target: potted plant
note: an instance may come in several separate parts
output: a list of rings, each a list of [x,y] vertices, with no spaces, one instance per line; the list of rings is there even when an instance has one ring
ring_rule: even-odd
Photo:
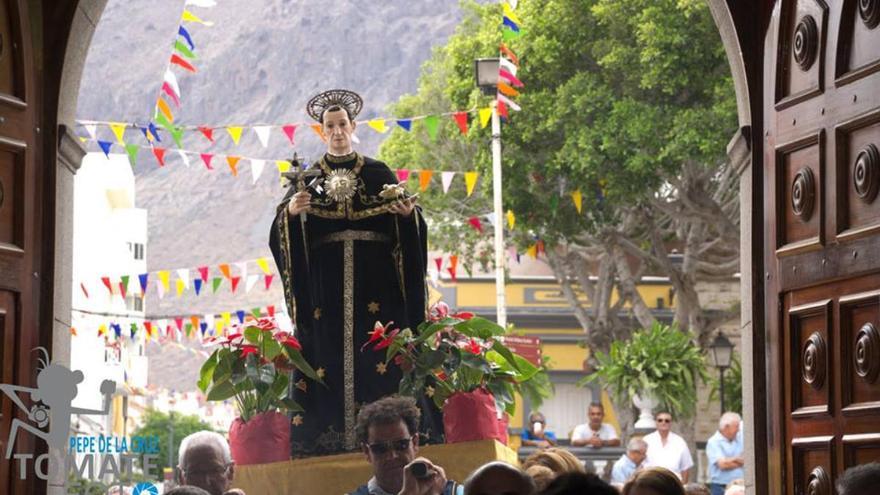
[[[392,324],[377,323],[366,345],[378,351],[385,350],[387,364],[393,362],[401,367],[403,374],[400,384],[400,393],[412,396],[428,395],[443,412],[445,433],[447,443],[494,438],[506,443],[506,426],[500,427],[502,415],[513,413],[515,392],[524,395],[536,406],[550,393],[550,383],[543,366],[537,366],[506,348],[502,340],[505,330],[494,322],[466,313],[451,313],[443,302],[431,308],[430,317],[414,331],[410,329],[392,329]]]
[[[242,325],[233,325],[228,336],[210,341],[218,346],[201,367],[198,385],[209,401],[221,401],[234,398],[240,415],[232,423],[229,434],[231,452],[236,463],[242,465],[283,461],[289,459],[289,421],[287,415],[282,413],[302,411],[302,407],[287,396],[291,370],[297,369],[313,380],[323,383],[301,354],[301,345],[292,334],[280,331],[274,318],[250,318]]]

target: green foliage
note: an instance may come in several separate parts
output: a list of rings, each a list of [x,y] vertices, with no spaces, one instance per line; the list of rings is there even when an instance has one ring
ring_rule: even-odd
[[[598,364],[595,372],[587,377],[584,381],[602,380],[619,404],[625,404],[636,394],[648,394],[658,401],[661,407],[680,417],[689,417],[695,412],[697,379],[707,380],[705,361],[692,335],[661,323],[655,323],[652,327],[635,332],[629,340],[612,342],[609,353],[597,352],[596,357]]]
[[[158,468],[156,472],[144,473],[144,479],[139,481],[153,481],[163,479],[163,472],[166,467],[175,468],[178,463],[178,453],[181,440],[192,433],[205,430],[212,431],[211,426],[195,415],[169,414],[149,408],[145,413],[142,423],[130,436],[150,437],[155,436],[159,439],[158,443],[160,450],[156,464]],[[167,454],[169,446],[172,450],[173,466],[167,466],[168,458]],[[173,426],[173,444],[169,445],[169,434]]]
[[[725,370],[724,381],[724,402],[726,410],[736,412],[742,415],[742,368],[740,360],[738,356],[734,354],[730,368]],[[709,400],[714,401],[719,400],[720,394],[720,380],[717,376],[708,380],[711,390]]]

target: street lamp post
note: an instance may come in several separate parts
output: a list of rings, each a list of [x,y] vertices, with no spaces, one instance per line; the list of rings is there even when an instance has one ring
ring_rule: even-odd
[[[721,413],[726,412],[725,406],[724,375],[725,370],[731,366],[733,345],[730,341],[720,330],[710,346],[712,353],[713,361],[714,366],[719,369],[720,383],[719,387],[721,407]]]
[[[501,156],[501,130],[500,119],[497,109],[497,99],[493,99],[491,103],[492,157],[493,183],[494,247],[496,290],[496,323],[506,329],[507,323],[505,292],[505,284],[503,224],[502,179]],[[477,85],[485,95],[494,96],[497,91],[500,58],[486,58],[475,60],[475,77]]]

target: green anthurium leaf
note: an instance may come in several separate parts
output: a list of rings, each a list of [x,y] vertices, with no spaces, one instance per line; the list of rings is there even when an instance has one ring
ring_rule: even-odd
[[[421,354],[417,359],[417,365],[429,371],[441,367],[446,358],[446,353],[438,350],[433,350]]]
[[[198,387],[204,394],[213,380],[213,376],[218,360],[218,352],[215,350],[203,364],[200,370],[200,378],[198,382]]]
[[[486,340],[496,336],[500,336],[505,334],[505,330],[495,322],[481,317],[474,317],[468,320],[465,320],[455,325],[455,330],[473,337],[477,337],[481,339]],[[467,332],[462,331],[466,328]]]
[[[323,385],[324,381],[319,377],[315,371],[302,355],[300,351],[285,346],[284,351],[285,353],[298,370],[304,374],[309,378]]]
[[[222,401],[228,399],[234,395],[236,391],[233,385],[230,381],[224,381],[216,384],[210,389],[207,396],[207,400],[212,401]]]
[[[230,379],[232,373],[233,359],[231,358],[227,358],[225,359],[219,359],[213,371],[212,380],[214,383],[218,383],[226,381]]]
[[[518,371],[520,371],[520,367],[512,352],[499,341],[495,341],[492,346],[492,350],[504,357],[507,362],[511,365]]]
[[[487,374],[492,372],[491,368],[486,360],[481,356],[476,355],[469,352],[461,352],[462,363],[465,367]]]
[[[290,398],[284,398],[279,401],[287,411],[292,412],[304,412],[304,408],[294,400]]]
[[[259,367],[259,380],[263,383],[271,386],[275,382],[276,372],[274,365],[269,363]]]
[[[268,392],[268,395],[273,398],[278,399],[283,398],[286,394],[289,383],[289,379],[286,374],[280,373],[282,374],[276,374],[274,381],[271,386]]]
[[[275,358],[282,353],[282,346],[268,334],[263,340],[262,344],[262,348],[261,352],[267,360],[271,361]]]
[[[255,327],[247,327],[244,331],[244,336],[247,341],[252,344],[256,345],[260,343],[261,334],[264,333],[259,328]]]

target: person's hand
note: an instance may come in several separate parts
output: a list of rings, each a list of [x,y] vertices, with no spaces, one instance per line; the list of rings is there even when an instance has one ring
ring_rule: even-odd
[[[303,212],[308,212],[310,206],[311,194],[306,190],[295,193],[288,204],[288,211],[291,216],[295,216]]]
[[[389,209],[391,213],[400,215],[403,217],[409,217],[415,207],[417,198],[416,196],[411,196],[411,197],[398,200],[396,202],[392,203]]]
[[[588,445],[589,445],[594,448],[599,448],[603,446],[603,443],[601,439],[598,435],[594,435],[593,437],[588,440]]]
[[[442,467],[433,464],[426,458],[420,457],[415,459],[404,468],[404,473],[403,486],[398,495],[441,495],[447,482],[445,472]],[[417,462],[422,462],[428,465],[429,476],[421,479],[415,477],[412,471],[412,465]]]
[[[545,439],[537,442],[537,446],[540,448],[548,448],[552,446],[552,444],[547,440]]]

